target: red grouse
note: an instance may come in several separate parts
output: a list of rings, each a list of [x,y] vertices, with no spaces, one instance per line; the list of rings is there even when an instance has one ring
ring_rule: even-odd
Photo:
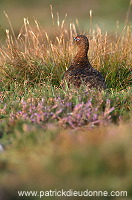
[[[73,60],[72,64],[64,74],[63,78],[67,83],[69,87],[71,84],[77,88],[79,88],[81,84],[82,84],[86,85],[89,89],[94,88],[101,90],[107,89],[106,88],[105,81],[103,77],[100,72],[99,72],[92,67],[88,59],[87,52],[88,54],[89,47],[89,43],[88,38],[84,35],[78,35],[78,36],[74,38],[78,47],[78,51],[76,55]]]

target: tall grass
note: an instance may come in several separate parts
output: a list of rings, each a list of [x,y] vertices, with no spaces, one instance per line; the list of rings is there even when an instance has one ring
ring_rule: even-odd
[[[67,24],[65,19],[61,22],[58,14],[57,23],[56,27],[54,17],[52,12],[53,26],[53,31],[48,33],[42,28],[36,20],[34,22],[34,26],[31,26],[28,19],[24,18],[24,23],[17,37],[15,34],[9,18],[7,14],[6,15],[11,27],[11,31],[6,30],[6,44],[0,48],[1,72],[1,76],[3,84],[9,87],[10,83],[14,82],[18,83],[22,85],[29,84],[27,85],[42,84],[46,81],[52,85],[60,86],[61,78],[64,72],[69,66],[73,57],[76,53],[76,48],[73,41],[73,37],[79,34],[83,34],[83,32],[78,28],[78,24]],[[91,27],[89,31],[85,31],[85,33],[88,37],[90,43],[89,58],[94,68],[98,70],[102,73],[106,80],[107,87],[119,90],[123,89],[130,85],[131,75],[131,47],[132,43],[131,30],[129,25],[126,25],[122,31],[122,32],[110,33],[104,32],[97,26],[94,30],[92,27],[92,19],[91,21]]]

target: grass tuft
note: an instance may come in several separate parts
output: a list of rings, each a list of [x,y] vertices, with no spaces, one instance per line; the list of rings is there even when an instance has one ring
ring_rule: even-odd
[[[9,22],[11,26],[12,35],[9,30],[6,30],[6,45],[2,46],[0,50],[1,58],[1,76],[3,85],[9,85],[13,82],[19,83],[24,86],[26,84],[30,85],[41,84],[48,81],[51,85],[55,85],[59,86],[64,72],[69,66],[73,57],[76,52],[76,48],[73,42],[73,37],[77,34],[76,25],[72,23],[67,26],[64,19],[61,23],[58,16],[57,21],[57,26],[52,34],[47,32],[42,28],[40,26],[36,20],[33,28],[31,26],[28,19],[24,18],[24,23],[17,37],[16,37],[14,32],[10,20]],[[102,73],[106,80],[107,87],[119,90],[124,89],[128,86],[130,86],[131,74],[131,48],[132,42],[130,26],[125,26],[121,33],[117,32],[114,34],[102,33],[101,29],[97,26],[96,30],[91,29],[85,33],[89,37],[90,45],[89,58],[94,68],[98,70]]]

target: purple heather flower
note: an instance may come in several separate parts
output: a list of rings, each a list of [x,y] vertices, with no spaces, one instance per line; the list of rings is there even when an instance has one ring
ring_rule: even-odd
[[[21,119],[30,120],[31,122],[40,124],[44,126],[44,123],[50,123],[50,120],[56,119],[57,120],[62,124],[72,126],[70,127],[74,128],[88,124],[90,125],[91,124],[104,123],[105,121],[110,119],[110,113],[114,110],[113,106],[111,109],[110,104],[110,100],[107,100],[106,104],[106,108],[104,112],[99,111],[99,109],[102,104],[102,102],[96,105],[96,106],[92,103],[92,99],[88,100],[85,104],[80,97],[80,103],[79,103],[75,105],[69,100],[68,102],[66,99],[62,99],[59,97],[57,98],[53,98],[53,104],[51,105],[46,104],[45,100],[43,97],[37,104],[36,101],[28,101],[30,102],[21,101],[22,109],[15,113],[11,113],[10,116],[12,120],[19,119]]]
[[[99,118],[98,117],[97,114],[93,114],[92,120],[95,121]]]
[[[74,112],[76,112],[81,108],[83,107],[84,103],[80,103],[80,104],[75,105],[74,110]]]

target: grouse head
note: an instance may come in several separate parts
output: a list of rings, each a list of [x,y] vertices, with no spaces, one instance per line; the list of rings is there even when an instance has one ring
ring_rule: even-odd
[[[75,40],[77,45],[79,49],[82,49],[86,51],[84,52],[88,52],[89,47],[89,43],[88,38],[84,35],[78,35],[73,39]]]

